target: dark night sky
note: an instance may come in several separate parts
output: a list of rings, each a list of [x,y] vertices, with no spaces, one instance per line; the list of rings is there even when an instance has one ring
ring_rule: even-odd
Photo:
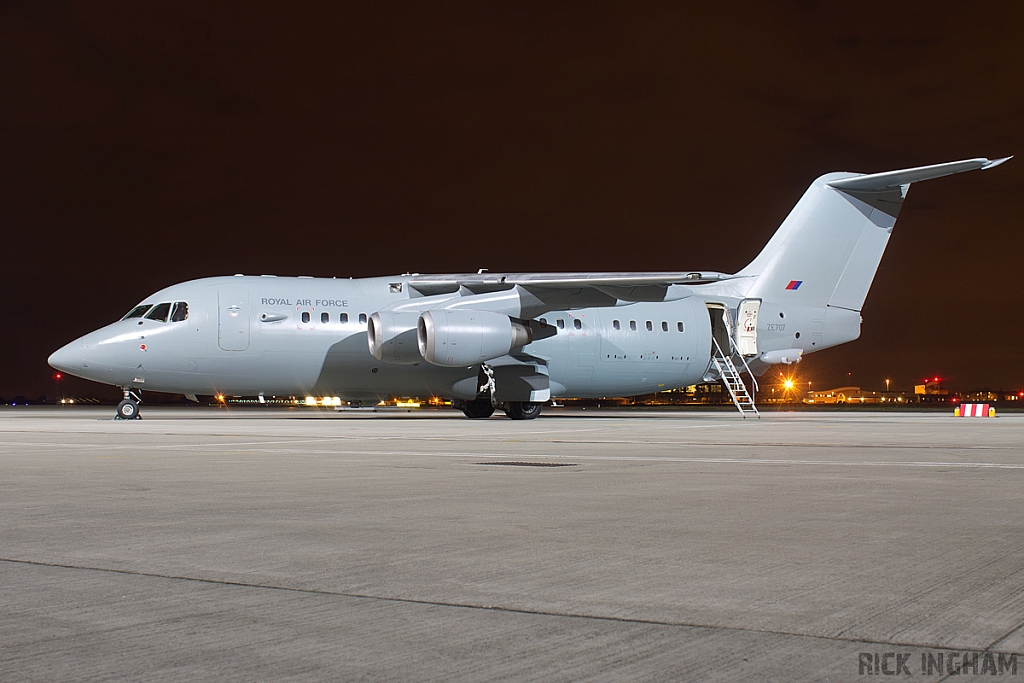
[[[407,272],[607,270],[738,270],[754,256],[815,176],[834,170],[872,172],[973,157],[1024,154],[1024,4],[861,3],[733,3],[725,13],[675,2],[660,9],[641,3],[465,3],[290,3],[288,7],[257,3],[83,3],[67,8],[33,1],[0,4],[0,245],[5,321],[0,339],[0,395],[54,393],[46,356],[61,345],[120,316],[150,292],[181,280],[224,273],[361,276]],[[951,388],[1024,388],[1024,318],[1020,314],[1024,158],[995,169],[914,185],[866,303],[861,340],[808,357],[799,373],[821,387],[851,383],[878,390],[888,375],[903,390],[926,375],[948,376]]]

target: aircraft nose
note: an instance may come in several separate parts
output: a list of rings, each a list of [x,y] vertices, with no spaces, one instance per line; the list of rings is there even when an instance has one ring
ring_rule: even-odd
[[[63,372],[72,373],[81,367],[82,359],[82,344],[81,340],[76,340],[55,351],[48,359],[48,364],[52,367]]]

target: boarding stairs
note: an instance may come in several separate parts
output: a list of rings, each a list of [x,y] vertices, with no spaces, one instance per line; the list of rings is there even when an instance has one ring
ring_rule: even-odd
[[[730,341],[730,353],[724,353],[717,340],[713,336],[714,350],[712,360],[735,405],[744,419],[749,415],[760,417],[754,401],[754,395],[748,391],[732,358],[734,350],[731,338]],[[755,392],[758,387],[756,380],[750,370],[742,354],[736,354],[740,359],[752,381]]]

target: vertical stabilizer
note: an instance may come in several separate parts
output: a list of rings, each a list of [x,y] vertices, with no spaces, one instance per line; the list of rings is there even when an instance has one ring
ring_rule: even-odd
[[[815,180],[762,251],[739,275],[756,277],[747,297],[784,301],[795,305],[818,307],[828,306],[856,311],[861,310],[904,199],[911,183],[966,171],[990,168],[1007,160],[972,159],[963,161],[875,174],[829,173]]]

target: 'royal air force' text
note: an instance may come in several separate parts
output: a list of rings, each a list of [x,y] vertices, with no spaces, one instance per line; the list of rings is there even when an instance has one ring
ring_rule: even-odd
[[[262,300],[262,305],[275,306],[288,306],[311,307],[348,307],[348,301],[336,299],[298,299],[293,303],[290,299],[280,298],[268,298],[264,297]]]

